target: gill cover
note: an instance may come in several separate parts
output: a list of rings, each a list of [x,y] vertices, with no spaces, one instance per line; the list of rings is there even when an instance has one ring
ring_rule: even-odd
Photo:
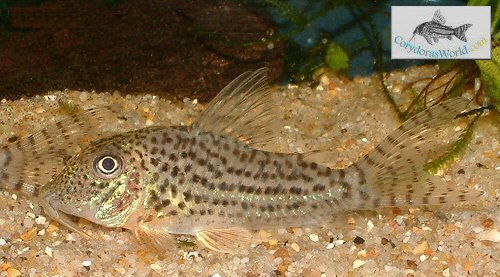
[[[133,178],[124,176],[118,180],[111,181],[108,185],[115,188],[104,200],[97,208],[95,218],[102,224],[109,227],[118,227],[123,225],[127,220],[132,211],[134,211],[140,202],[141,196],[138,186],[138,178]]]

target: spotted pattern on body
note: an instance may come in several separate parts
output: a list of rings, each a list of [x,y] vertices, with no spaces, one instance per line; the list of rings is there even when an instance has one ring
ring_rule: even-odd
[[[138,135],[130,133],[131,141],[121,138],[129,148],[128,152],[135,153],[137,170],[147,168],[151,180],[146,188],[145,207],[156,218],[176,221],[177,232],[188,232],[188,229],[207,226],[251,224],[260,226],[273,223],[272,219],[279,219],[285,222],[302,220],[313,223],[332,215],[331,209],[347,209],[351,206],[344,200],[352,198],[350,191],[353,187],[345,182],[355,178],[356,172],[348,170],[336,170],[303,160],[300,154],[289,155],[272,153],[255,150],[231,138],[191,129],[187,127],[172,128],[154,129],[140,136],[141,142],[135,141]],[[309,219],[301,219],[303,215],[308,215]],[[147,141],[147,148],[142,143]]]

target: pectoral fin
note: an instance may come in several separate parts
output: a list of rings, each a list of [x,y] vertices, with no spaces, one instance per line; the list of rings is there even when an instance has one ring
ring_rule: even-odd
[[[427,35],[425,35],[423,36],[430,45],[434,45],[433,44],[431,37]]]
[[[177,248],[177,242],[176,237],[165,229],[157,225],[154,222],[142,223],[134,230],[136,237],[140,242],[144,241],[150,244],[162,253],[168,253],[173,250]]]
[[[228,228],[226,229],[210,229],[201,231],[196,234],[196,238],[201,242],[208,248],[212,250],[225,253],[236,254],[241,253],[248,249],[251,239],[251,235],[249,231],[245,229],[241,228]]]

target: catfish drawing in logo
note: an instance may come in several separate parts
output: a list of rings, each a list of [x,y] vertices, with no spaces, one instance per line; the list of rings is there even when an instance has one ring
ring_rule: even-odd
[[[446,21],[442,15],[439,9],[435,11],[432,21],[425,22],[417,26],[414,31],[412,37],[410,41],[414,38],[415,34],[420,35],[425,38],[427,42],[431,45],[433,45],[433,42],[439,42],[439,38],[446,38],[451,40],[453,35],[462,41],[467,42],[467,38],[465,37],[465,33],[473,24],[465,24],[455,28],[445,25]]]

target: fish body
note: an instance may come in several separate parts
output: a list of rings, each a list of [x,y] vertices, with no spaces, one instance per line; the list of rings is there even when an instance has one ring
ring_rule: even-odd
[[[467,42],[467,37],[466,39],[465,33],[473,24],[465,24],[455,28],[445,25],[446,22],[440,11],[441,10],[436,10],[432,21],[422,23],[416,27],[413,33],[413,38],[416,34],[420,35],[425,38],[428,43],[432,45],[439,42],[439,38],[446,38],[451,41],[453,35],[462,41]]]
[[[164,220],[168,232],[180,234],[194,234],[206,228],[239,227],[251,228],[277,226],[296,226],[322,221],[331,216],[333,210],[353,210],[364,206],[361,196],[369,199],[369,195],[352,195],[353,186],[361,184],[361,172],[352,168],[337,170],[304,160],[302,154],[280,154],[256,150],[232,138],[194,129],[189,127],[154,127],[121,134],[93,144],[70,162],[61,175],[44,188],[42,195],[55,209],[74,215],[75,209],[88,212],[82,217],[105,226],[135,228],[143,221]],[[122,171],[119,177],[108,178],[97,170],[99,161],[108,157],[118,162]],[[71,180],[72,186],[68,186],[65,180]],[[81,188],[91,188],[82,192]]]
[[[346,211],[373,209],[394,206],[446,204],[467,201],[477,195],[445,184],[440,178],[426,174],[423,168],[435,131],[453,119],[468,104],[464,99],[456,98],[426,110],[403,124],[373,150],[351,166],[337,170],[316,161],[332,154],[327,151],[315,151],[307,153],[273,153],[263,149],[277,136],[276,117],[266,84],[266,69],[253,72],[246,72],[229,84],[207,107],[192,126],[150,127],[97,139],[66,163],[63,169],[46,183],[32,182],[25,170],[18,170],[18,175],[23,175],[23,183],[12,187],[6,179],[2,187],[19,190],[36,197],[48,215],[74,231],[87,235],[69,219],[68,215],[78,216],[107,227],[120,227],[133,230],[139,239],[144,239],[163,251],[168,251],[175,246],[175,234],[193,235],[208,248],[222,252],[237,253],[250,239],[249,230],[269,228],[311,225],[330,220]],[[6,160],[5,151],[0,153],[0,159]],[[38,152],[49,151],[42,147]],[[10,151],[15,146],[5,146]]]

